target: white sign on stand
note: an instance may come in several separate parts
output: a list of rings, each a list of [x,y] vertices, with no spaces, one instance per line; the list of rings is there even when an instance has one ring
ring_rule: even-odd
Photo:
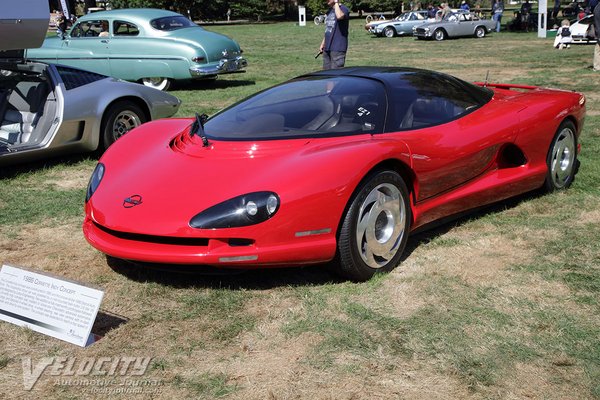
[[[306,26],[306,10],[305,6],[298,6],[299,18],[299,26]]]
[[[4,264],[0,270],[0,320],[27,327],[32,330],[84,347],[91,342],[91,330],[100,306],[104,293],[103,291],[85,286],[76,282],[66,280],[41,272]]]
[[[547,0],[539,0],[538,5],[538,38],[546,38],[547,34]]]

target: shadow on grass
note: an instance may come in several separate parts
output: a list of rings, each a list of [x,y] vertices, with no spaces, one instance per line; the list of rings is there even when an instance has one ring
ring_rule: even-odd
[[[23,174],[28,174],[61,165],[65,166],[74,165],[87,160],[92,160],[97,161],[100,155],[95,152],[88,152],[88,153],[60,156],[44,159],[37,161],[17,164],[13,166],[0,167],[0,181],[4,179],[12,179]]]
[[[92,328],[92,332],[98,336],[102,337],[112,330],[115,329],[129,321],[129,319],[123,316],[106,311],[99,311],[97,315]]]
[[[222,269],[214,267],[142,263],[123,260],[107,256],[107,265],[116,272],[138,282],[153,282],[173,287],[226,288],[233,290],[246,289],[263,290],[286,286],[308,286],[344,283],[348,281],[334,274],[335,265],[327,264],[320,264],[298,267],[262,268],[249,270],[231,269]],[[406,260],[416,248],[431,241],[456,227],[467,223],[471,220],[498,213],[517,206],[522,202],[534,199],[542,195],[538,190],[473,211],[432,223],[409,237],[407,245],[400,261]],[[401,263],[398,268],[402,268]]]
[[[311,286],[345,282],[345,280],[331,273],[327,264],[317,264],[309,266],[296,267],[264,268],[247,270],[239,269],[224,269],[200,265],[200,266],[189,265],[189,266],[144,263],[122,260],[107,256],[107,264],[114,271],[138,282],[153,282],[177,288],[197,287],[202,288],[227,288],[233,290],[245,289],[264,290],[287,286]]]
[[[524,194],[492,204],[474,209],[452,216],[435,221],[420,228],[410,236],[402,257],[401,262],[408,258],[416,248],[431,241],[455,228],[476,219],[491,215],[497,214],[517,206],[521,203],[538,198],[546,194],[541,190],[535,190]]]
[[[169,92],[175,95],[177,91],[200,90],[205,90],[226,89],[234,87],[252,86],[256,85],[256,82],[252,80],[246,80],[220,79],[212,80],[208,79],[206,80],[199,80],[175,81]]]

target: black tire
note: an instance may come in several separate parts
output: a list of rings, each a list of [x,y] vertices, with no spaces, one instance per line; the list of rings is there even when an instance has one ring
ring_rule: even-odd
[[[389,26],[385,28],[383,34],[384,32],[384,36],[391,38],[396,36],[396,31],[393,27]]]
[[[435,29],[433,36],[436,41],[442,41],[446,39],[446,32],[442,29],[437,29],[436,31]]]
[[[481,38],[485,37],[486,33],[485,27],[479,26],[475,29],[475,37],[477,38]]]
[[[105,150],[119,138],[131,130],[147,121],[147,117],[141,108],[137,105],[130,101],[121,101],[111,105],[104,114],[101,126],[102,142],[102,146]]]
[[[342,222],[338,237],[338,252],[334,263],[337,273],[346,278],[356,281],[366,281],[379,272],[388,272],[397,266],[407,242],[411,218],[408,189],[404,181],[399,174],[393,171],[387,170],[373,173],[365,178],[352,197]]]
[[[572,183],[577,172],[579,164],[577,157],[577,139],[575,135],[576,131],[575,125],[571,121],[567,120],[561,123],[550,145],[547,155],[546,161],[548,170],[544,184],[544,188],[547,192],[551,192],[568,188]]]

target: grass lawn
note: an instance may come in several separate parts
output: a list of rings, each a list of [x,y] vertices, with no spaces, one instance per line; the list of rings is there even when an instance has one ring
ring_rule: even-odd
[[[98,343],[84,349],[5,323],[0,324],[0,398],[86,399],[119,394],[127,379],[154,383],[122,396],[129,398],[326,399],[497,399],[512,398],[577,399],[600,398],[600,114],[600,74],[590,70],[594,46],[576,46],[559,51],[552,48],[552,39],[538,39],[535,33],[499,33],[480,39],[468,38],[437,43],[406,38],[374,38],[365,31],[361,20],[352,20],[347,65],[399,65],[438,70],[469,80],[529,84],[581,91],[587,95],[588,114],[582,137],[581,169],[571,189],[550,195],[526,195],[410,238],[403,263],[391,273],[360,284],[341,281],[319,267],[252,272],[234,276],[198,276],[139,270],[105,257],[87,244],[81,233],[82,210],[87,180],[97,160],[87,155],[0,170],[0,261],[34,268],[102,287],[106,293],[94,331],[105,335]],[[261,89],[320,68],[321,59],[314,60],[324,27],[272,24],[208,27],[238,40],[249,62],[248,72],[223,77],[212,83],[196,82],[176,85],[172,93],[184,100],[178,117],[213,112]],[[153,357],[148,369],[142,377],[118,376],[102,395],[98,385],[66,384],[46,370],[31,392],[24,391],[22,359],[30,356],[34,364],[44,357],[71,357],[80,362],[87,357]]]

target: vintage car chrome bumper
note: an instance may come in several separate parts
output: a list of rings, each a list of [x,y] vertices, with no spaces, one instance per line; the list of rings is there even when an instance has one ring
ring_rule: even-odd
[[[247,67],[247,60],[240,56],[235,57],[237,58],[231,59],[222,59],[217,63],[204,66],[194,66],[189,68],[192,77],[201,77],[209,75],[222,74],[228,73],[237,72]]]

